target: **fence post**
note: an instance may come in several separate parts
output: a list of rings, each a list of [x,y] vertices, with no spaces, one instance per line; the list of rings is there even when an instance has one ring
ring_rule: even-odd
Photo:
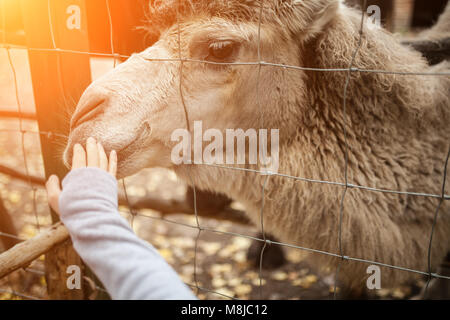
[[[2,232],[9,235],[18,236],[16,229],[12,220],[6,208],[3,203],[2,199],[0,197],[0,232]],[[0,244],[3,244],[3,248],[5,251],[11,248],[20,242],[18,239],[6,236],[1,236],[0,234]]]
[[[58,135],[67,135],[69,129],[67,123],[72,110],[82,93],[91,81],[89,55],[69,53],[58,51],[45,51],[29,49],[28,53],[38,122],[40,131],[49,132],[54,134],[42,134],[40,138],[46,176],[53,174],[63,177],[67,172],[61,158],[61,144],[64,140]],[[28,48],[52,49],[56,48],[89,52],[88,35],[86,13],[84,0],[21,0],[21,5]],[[46,259],[46,275],[49,298],[54,299],[84,299],[86,295],[84,290],[68,290],[66,282],[68,277],[67,270],[68,266],[75,265],[82,266],[82,261],[68,242],[47,254]],[[52,222],[57,222],[59,217],[52,211]]]

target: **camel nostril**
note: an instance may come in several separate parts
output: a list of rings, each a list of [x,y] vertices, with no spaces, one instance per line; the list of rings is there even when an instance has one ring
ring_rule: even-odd
[[[104,98],[93,98],[95,99],[90,99],[84,103],[81,107],[76,110],[72,118],[70,127],[72,131],[74,129],[83,123],[96,117],[98,114],[102,112],[102,108],[100,106],[107,100]]]

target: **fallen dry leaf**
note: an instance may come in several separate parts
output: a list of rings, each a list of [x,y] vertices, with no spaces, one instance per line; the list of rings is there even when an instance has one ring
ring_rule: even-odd
[[[307,276],[302,278],[296,279],[291,283],[295,286],[300,286],[305,289],[306,289],[310,288],[312,284],[316,283],[318,279],[317,276],[313,275],[309,275]]]
[[[242,279],[240,278],[233,278],[228,281],[228,285],[233,287],[238,286],[242,284]]]
[[[234,299],[234,292],[226,288],[219,288],[214,291],[216,292],[223,295],[230,297],[233,297]]]
[[[216,288],[220,288],[225,286],[227,283],[224,279],[216,277],[212,279],[212,286]]]
[[[211,243],[206,242],[200,244],[201,250],[202,248],[207,255],[212,255],[216,254],[219,249],[220,249],[222,245],[220,243],[214,242],[209,242]]]
[[[262,285],[262,286],[266,285],[267,281],[265,279],[261,279],[261,282],[259,278],[256,279],[254,279],[253,278],[252,283],[254,286],[258,286]]]
[[[235,287],[234,290],[236,293],[236,294],[240,296],[250,294],[252,290],[252,286],[248,284],[242,284]]]
[[[11,191],[13,192],[9,192],[8,197],[8,199],[11,203],[16,204],[20,202],[22,197],[20,193],[16,191]]]
[[[286,272],[280,271],[278,271],[272,274],[272,279],[279,281],[283,281],[287,279],[288,278],[288,274]]]
[[[172,263],[174,262],[173,255],[172,251],[170,249],[164,248],[165,249],[160,249],[158,250],[161,255],[168,263]]]
[[[213,264],[211,267],[210,272],[214,275],[220,273],[227,273],[232,271],[232,265],[230,264]]]

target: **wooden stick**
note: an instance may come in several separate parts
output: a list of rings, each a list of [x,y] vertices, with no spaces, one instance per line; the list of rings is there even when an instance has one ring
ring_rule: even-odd
[[[165,200],[155,194],[150,194],[142,198],[129,197],[131,207],[136,210],[143,209],[149,209],[157,211],[164,215],[181,214],[194,215],[195,213],[192,205],[185,200]],[[198,215],[202,217],[209,217],[218,220],[233,222],[246,225],[251,223],[243,211],[233,209],[227,206],[219,210],[204,210],[200,208],[198,210]],[[45,182],[44,178],[32,176],[28,176],[12,168],[0,165],[0,173],[5,174],[14,178],[25,182],[29,181],[39,186],[45,186]],[[123,206],[128,206],[128,202],[123,194],[119,194],[119,204]]]
[[[156,211],[160,213],[164,216],[167,216],[175,214],[195,215],[194,208],[185,200],[166,200],[151,194],[141,198],[129,197],[131,209],[137,210],[144,209],[148,209]],[[251,225],[250,221],[244,212],[227,206],[225,208],[218,210],[210,210],[198,209],[197,213],[199,217],[212,218],[217,220],[237,223],[245,225]],[[119,195],[119,204],[123,206],[127,207],[128,203],[123,195]]]
[[[11,111],[2,111],[4,110],[0,111],[0,118],[12,118],[19,119],[19,118],[27,120],[33,120],[33,121],[37,120],[36,114],[32,113],[23,112]]]
[[[91,82],[90,58],[86,55],[66,54],[59,52],[52,53],[28,50],[28,57],[37,119],[40,132],[51,132],[57,135],[68,136],[69,128],[63,118],[63,110],[71,111],[75,101],[78,101],[82,94]],[[89,51],[89,43],[86,8],[86,0],[21,0],[16,2],[20,4],[26,38],[26,46],[33,48],[61,48],[79,51]],[[65,282],[59,280],[67,276],[66,271],[69,265],[80,265],[80,258],[76,256],[75,251],[69,246],[63,246],[48,252],[46,260],[53,260],[58,263],[47,264],[46,270],[49,299],[78,299],[84,297],[84,290],[69,290]],[[40,135],[40,142],[46,177],[56,173],[61,178],[66,175],[67,170],[60,156],[58,146],[53,135]],[[76,15],[79,20],[79,26],[69,28],[67,23],[74,5],[76,6]],[[58,215],[52,211],[51,216],[54,223],[60,220]]]
[[[14,271],[27,266],[41,255],[46,253],[69,238],[69,233],[65,226],[61,223],[57,223],[47,230],[33,238],[18,244],[9,250],[1,254],[0,255],[0,279],[13,272]]]
[[[0,165],[0,173],[3,174],[7,175],[19,180],[26,182],[30,182],[37,185],[44,186],[45,184],[45,179],[40,177],[30,176],[28,176],[25,174],[12,168],[2,165]]]

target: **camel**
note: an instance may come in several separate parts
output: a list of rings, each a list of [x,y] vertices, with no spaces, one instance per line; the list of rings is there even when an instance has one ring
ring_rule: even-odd
[[[321,269],[334,272],[339,265],[338,281],[356,291],[366,289],[368,263],[341,258],[349,257],[428,272],[428,250],[433,223],[443,183],[444,168],[450,141],[450,77],[420,74],[450,72],[448,61],[430,67],[420,53],[400,44],[390,33],[365,21],[360,42],[361,13],[336,0],[269,0],[261,2],[254,0],[178,0],[150,1],[148,30],[155,43],[144,51],[133,55],[125,62],[89,86],[81,98],[71,121],[71,130],[64,156],[65,164],[70,165],[72,147],[92,136],[103,144],[107,150],[117,150],[119,159],[118,175],[123,178],[150,166],[173,169],[181,179],[200,189],[224,194],[244,205],[249,217],[256,225],[260,225],[262,210],[264,230],[286,243],[332,254],[311,253],[310,260]],[[185,163],[174,165],[170,156],[176,142],[171,140],[172,131],[182,128],[193,130],[193,121],[202,121],[205,128],[214,128],[222,132],[229,128],[279,129],[279,173],[313,180],[298,180],[276,174],[261,174],[259,165],[229,165],[235,169]],[[442,201],[434,230],[430,260],[433,273],[450,248],[450,201]],[[386,288],[413,277],[415,273],[381,266],[381,286]],[[412,75],[372,72],[346,71],[350,66],[363,70],[382,70],[416,74]],[[333,68],[342,71],[323,71],[283,67],[279,65],[324,69]],[[363,187],[420,194],[383,192]],[[259,58],[268,64],[258,66]]]

